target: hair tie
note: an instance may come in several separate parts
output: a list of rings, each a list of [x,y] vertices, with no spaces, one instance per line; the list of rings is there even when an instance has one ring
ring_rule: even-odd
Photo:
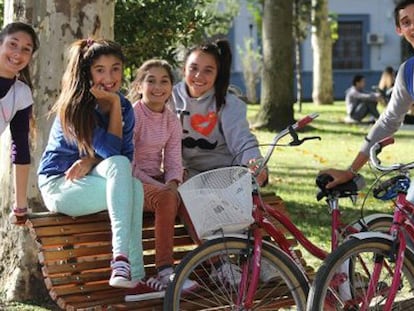
[[[88,38],[86,41],[88,48],[92,46],[93,45],[95,41],[91,38]]]

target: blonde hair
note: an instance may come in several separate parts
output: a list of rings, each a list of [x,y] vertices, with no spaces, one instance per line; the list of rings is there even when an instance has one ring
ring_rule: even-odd
[[[384,90],[391,88],[394,84],[395,79],[393,67],[386,67],[381,76],[380,79],[378,86],[379,89]]]

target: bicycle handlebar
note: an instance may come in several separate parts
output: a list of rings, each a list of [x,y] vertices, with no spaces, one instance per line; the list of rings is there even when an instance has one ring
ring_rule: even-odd
[[[260,173],[266,166],[279,140],[286,136],[286,135],[290,134],[293,140],[288,145],[295,146],[301,145],[304,141],[314,139],[321,139],[317,136],[310,137],[306,137],[300,140],[297,135],[296,130],[303,128],[310,123],[320,115],[316,113],[312,113],[299,120],[295,123],[289,126],[274,136],[271,144],[266,153],[262,162],[259,166],[255,171],[254,175],[256,176],[260,174]]]
[[[370,149],[370,161],[373,166],[378,170],[384,172],[397,171],[403,169],[408,170],[414,168],[414,162],[413,162],[406,164],[393,164],[389,166],[385,166],[381,165],[381,162],[378,156],[381,152],[383,148],[384,147],[388,145],[392,144],[395,142],[394,138],[390,136],[383,139],[373,145]]]

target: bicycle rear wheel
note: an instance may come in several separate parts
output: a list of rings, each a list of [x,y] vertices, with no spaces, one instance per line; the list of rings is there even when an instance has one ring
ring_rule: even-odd
[[[307,307],[307,311],[333,310],[360,310],[367,293],[367,289],[374,267],[375,260],[383,260],[384,264],[381,271],[374,295],[370,302],[368,310],[383,310],[389,291],[392,280],[395,263],[389,254],[393,254],[391,241],[385,238],[377,237],[372,237],[363,239],[352,238],[341,245],[332,253],[328,256],[318,271],[309,293]],[[391,310],[413,310],[414,306],[414,256],[411,251],[406,249],[400,285]]]
[[[208,241],[187,255],[176,268],[176,274],[174,280],[167,289],[164,301],[164,310],[248,310],[241,306],[237,306],[236,301],[244,301],[243,293],[239,293],[238,287],[241,276],[240,272],[245,264],[250,265],[252,256],[248,253],[251,242],[244,238],[225,237]],[[269,244],[264,243],[262,249],[262,266],[266,266],[261,273],[259,282],[254,299],[254,305],[250,310],[304,310],[306,303],[306,299],[309,288],[306,278],[293,261],[281,250]],[[186,279],[197,281],[199,286],[194,291],[182,292],[183,285]],[[228,268],[223,269],[224,265]]]

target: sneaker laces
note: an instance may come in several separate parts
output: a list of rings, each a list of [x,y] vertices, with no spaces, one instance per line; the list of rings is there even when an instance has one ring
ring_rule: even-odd
[[[112,277],[122,277],[126,279],[130,279],[130,274],[131,276],[130,269],[130,265],[128,262],[121,260],[111,261],[112,275]]]
[[[147,286],[157,291],[163,291],[167,287],[168,283],[166,284],[158,277],[151,277],[145,282]]]

